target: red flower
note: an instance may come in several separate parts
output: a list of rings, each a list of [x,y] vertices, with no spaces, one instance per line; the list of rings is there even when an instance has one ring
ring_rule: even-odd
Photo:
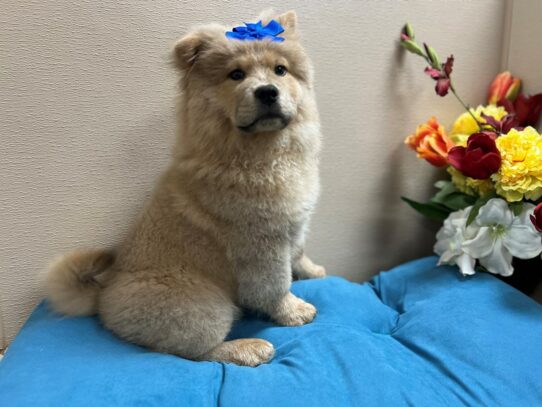
[[[533,215],[529,216],[535,228],[538,232],[542,233],[542,203],[540,203],[535,207]]]
[[[426,67],[425,72],[427,74],[436,81],[435,92],[440,96],[444,96],[447,94],[451,84],[450,76],[452,72],[453,64],[454,59],[452,54],[447,60],[446,63],[442,64],[440,69],[436,69],[432,67]]]
[[[486,124],[492,128],[496,132],[502,134],[506,134],[513,128],[520,127],[515,114],[508,114],[501,119],[500,121],[489,115],[481,114],[481,117],[485,120]]]
[[[451,165],[460,171],[466,176],[476,179],[488,179],[494,173],[498,171],[501,165],[501,156],[499,151],[496,146],[495,140],[497,135],[491,132],[483,132],[473,134],[469,137],[467,147],[453,147],[448,153],[448,160]]]
[[[524,127],[531,126],[536,127],[542,113],[542,93],[536,94],[537,95],[526,96],[521,92],[514,101],[503,99],[498,102],[498,106],[503,106],[507,112],[515,115],[514,119],[517,123],[517,127]]]

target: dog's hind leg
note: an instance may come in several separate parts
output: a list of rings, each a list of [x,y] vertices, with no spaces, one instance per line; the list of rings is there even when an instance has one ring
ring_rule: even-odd
[[[294,278],[299,279],[304,279],[321,278],[326,276],[326,271],[324,267],[316,264],[301,251],[301,253],[292,263],[292,270]]]
[[[104,289],[100,297],[100,316],[105,326],[121,337],[135,343],[157,351],[173,354],[192,360],[209,360],[229,362],[249,366],[255,366],[269,360],[274,355],[273,346],[268,342],[258,339],[246,339],[224,342],[235,320],[239,314],[239,310],[227,293],[212,281],[200,275],[162,275],[158,273],[139,277],[137,273],[118,274],[116,280]]]
[[[307,221],[301,223],[292,225],[292,226],[289,232],[291,241],[291,261],[292,275],[294,279],[299,280],[317,278],[321,278],[326,276],[326,271],[324,267],[316,264],[306,255],[304,250],[305,244],[305,234],[307,227]]]

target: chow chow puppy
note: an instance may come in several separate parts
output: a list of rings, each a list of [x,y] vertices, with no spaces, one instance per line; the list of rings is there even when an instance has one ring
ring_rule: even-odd
[[[298,39],[295,12],[273,17],[282,25],[284,41],[231,39],[226,37],[227,28],[218,25],[204,26],[182,37],[174,47],[174,64],[180,74],[179,133],[171,164],[158,183],[150,201],[125,240],[114,250],[82,250],[65,255],[52,264],[47,276],[48,296],[53,309],[68,315],[99,315],[103,325],[125,340],[156,350],[195,360],[220,361],[253,366],[269,361],[274,355],[273,344],[261,339],[224,340],[243,308],[267,315],[279,325],[296,326],[311,322],[318,311],[313,306],[289,292],[292,274],[299,279],[325,276],[325,268],[315,265],[304,253],[304,243],[308,220],[317,200],[319,188],[318,161],[321,139],[319,121],[313,90],[313,74],[310,62]],[[263,17],[264,24],[271,19]]]

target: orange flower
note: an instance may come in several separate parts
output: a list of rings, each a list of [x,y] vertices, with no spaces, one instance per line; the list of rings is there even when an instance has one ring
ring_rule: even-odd
[[[447,135],[443,126],[439,124],[435,117],[432,117],[428,122],[418,126],[415,133],[409,136],[405,139],[405,143],[418,153],[418,158],[424,159],[433,165],[438,167],[442,167],[448,164],[447,158],[448,152],[454,145],[453,143]]]
[[[504,100],[508,100],[513,102],[516,98],[518,94],[521,87],[521,80],[518,78],[512,76],[510,72],[506,71],[497,75],[491,84],[489,88],[488,95],[488,104],[498,104]]]

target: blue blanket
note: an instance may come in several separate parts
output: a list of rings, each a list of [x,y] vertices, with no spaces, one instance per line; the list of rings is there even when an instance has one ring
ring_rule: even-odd
[[[402,406],[473,405],[526,406],[542,405],[542,306],[488,274],[480,274],[468,279],[461,277],[454,267],[436,267],[436,258],[430,257],[406,264],[381,274],[366,284],[354,284],[337,277],[293,283],[294,293],[318,307],[318,315],[313,323],[297,328],[279,327],[265,321],[249,318],[239,322],[232,332],[232,337],[262,337],[274,343],[278,352],[271,363],[253,368],[210,362],[194,362],[170,355],[160,354],[123,342],[104,329],[96,318],[66,318],[55,314],[42,303],[34,312],[10,347],[0,366],[0,406],[23,406],[278,406]]]

